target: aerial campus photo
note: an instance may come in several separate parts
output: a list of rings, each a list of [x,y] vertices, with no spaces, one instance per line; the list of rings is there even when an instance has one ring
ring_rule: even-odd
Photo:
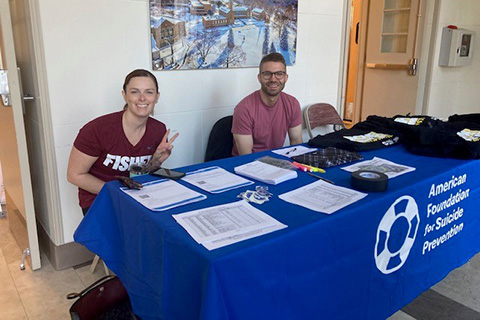
[[[296,57],[297,29],[297,12],[298,0],[150,0],[151,41],[153,70],[175,70],[256,67],[263,56],[272,52],[279,52],[284,56],[288,65],[294,65]]]

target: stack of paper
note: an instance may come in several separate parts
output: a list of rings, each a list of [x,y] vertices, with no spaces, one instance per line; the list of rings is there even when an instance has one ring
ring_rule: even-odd
[[[297,172],[293,170],[285,169],[274,166],[258,161],[253,161],[253,162],[242,165],[234,168],[234,171],[239,174],[262,182],[275,185],[288,180],[293,179],[297,177]]]
[[[143,184],[143,188],[139,190],[129,189],[126,187],[121,187],[120,189],[147,208],[154,211],[162,211],[206,199],[207,197],[204,195],[189,189],[186,187],[172,180],[164,179],[156,180],[149,182]]]
[[[287,227],[287,226],[247,203],[245,200],[202,209],[180,214],[173,215],[174,219],[190,234],[197,243],[201,244],[209,250],[214,249],[279,230]]]
[[[320,180],[310,184],[283,194],[278,196],[280,199],[312,210],[328,214],[331,214],[338,210],[351,204],[367,196],[367,194],[363,193],[343,187],[333,185],[329,183]]]
[[[196,170],[192,172],[188,172],[186,176],[182,180],[185,181],[193,185],[211,193],[219,193],[253,184],[253,182],[229,172],[224,169],[217,166]]]

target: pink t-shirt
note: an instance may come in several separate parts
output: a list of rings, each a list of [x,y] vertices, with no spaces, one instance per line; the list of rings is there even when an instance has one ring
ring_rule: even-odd
[[[302,117],[300,105],[297,99],[292,96],[285,93],[281,92],[278,100],[274,106],[270,107],[264,104],[260,96],[260,91],[255,91],[244,99],[235,107],[234,111],[232,129],[232,134],[248,135],[252,135],[253,139],[253,152],[268,150],[283,147],[288,129],[295,127],[302,124]],[[239,154],[234,140],[234,146],[231,154],[235,156]]]
[[[114,180],[116,176],[129,176],[129,169],[132,164],[146,164],[150,159],[166,132],[166,127],[163,123],[152,118],[148,118],[145,133],[139,142],[134,146],[129,142],[123,130],[122,121],[123,110],[102,116],[93,120],[80,129],[79,133],[74,143],[75,148],[88,155],[98,158],[91,167],[89,173],[105,182]],[[79,203],[82,208],[86,208],[90,206],[97,195],[80,188],[79,188]]]

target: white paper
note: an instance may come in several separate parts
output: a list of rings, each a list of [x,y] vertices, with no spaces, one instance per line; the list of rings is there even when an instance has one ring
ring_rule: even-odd
[[[206,196],[190,189],[172,180],[166,179],[162,179],[149,182],[143,184],[143,188],[139,190],[129,189],[125,187],[120,187],[121,190],[147,208],[154,211],[162,211],[187,204],[199,201],[206,199]]]
[[[365,197],[367,194],[363,193],[343,187],[333,185],[319,179],[318,181],[289,192],[280,195],[279,198],[287,202],[302,206],[312,210],[328,214],[330,214],[359,200]]]
[[[285,169],[281,168],[258,161],[254,161],[234,168],[234,171],[238,174],[266,183],[275,185],[288,180],[293,179],[297,177],[297,172],[293,170]]]
[[[188,232],[196,242],[203,245],[209,250],[214,249],[282,229],[288,227],[272,217],[248,204],[245,200],[235,202],[197,210],[181,214],[173,215],[174,219]]]
[[[253,184],[253,182],[244,178],[229,172],[224,169],[217,166],[197,170],[192,172],[189,172],[181,179],[210,193],[219,193]]]
[[[237,234],[223,238],[203,243],[202,244],[206,249],[211,250],[215,249],[245,240],[259,236],[283,229],[287,227],[286,225],[279,223],[280,224],[258,229],[257,229],[243,233]]]
[[[292,157],[311,152],[318,150],[317,148],[309,148],[302,146],[293,146],[295,147],[290,147],[274,150],[272,150],[272,152],[277,154],[291,158]]]
[[[389,178],[393,178],[398,176],[415,170],[415,168],[408,166],[395,163],[375,156],[372,160],[368,160],[364,161],[342,168],[344,170],[349,172],[353,172],[359,170],[370,170],[385,173]]]

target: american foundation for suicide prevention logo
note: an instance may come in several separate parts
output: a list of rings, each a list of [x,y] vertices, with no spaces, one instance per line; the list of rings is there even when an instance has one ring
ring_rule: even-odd
[[[413,198],[409,196],[402,196],[395,201],[386,212],[379,225],[377,231],[377,235],[374,255],[377,268],[384,274],[389,274],[401,268],[406,260],[414,243],[420,222],[417,204]]]

